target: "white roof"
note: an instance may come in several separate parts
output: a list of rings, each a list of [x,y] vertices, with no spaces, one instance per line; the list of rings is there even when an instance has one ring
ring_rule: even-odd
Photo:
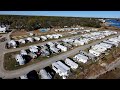
[[[6,27],[0,27],[0,31],[6,31]]]
[[[68,48],[62,45],[58,44],[57,47],[58,48],[64,48],[62,49],[66,48],[66,49]]]
[[[20,54],[17,54],[15,57],[16,61],[19,62],[20,65],[24,65],[25,61]]]
[[[51,64],[53,65],[51,66],[54,66],[58,69],[63,73],[66,73],[66,70],[57,63],[55,62]]]
[[[88,60],[88,57],[85,56],[81,54],[78,54],[74,56],[80,58],[78,59]]]
[[[51,47],[55,45],[53,42],[48,42],[47,44],[51,46]]]
[[[9,43],[15,46],[16,46],[16,42],[14,40],[10,40],[12,41],[9,41]]]
[[[20,39],[19,42],[25,42],[25,40],[24,39]]]
[[[54,47],[55,46],[49,48],[55,52],[58,52],[59,49]]]
[[[32,37],[36,40],[40,40],[40,38],[38,37]]]
[[[28,75],[23,75],[19,77],[22,79],[28,79],[27,76]]]
[[[66,58],[65,61],[66,65],[67,63],[66,62],[70,63],[72,66],[77,66],[79,65],[68,58]]]
[[[29,46],[29,50],[32,52],[38,52],[38,49],[32,46]]]
[[[44,36],[41,36],[42,39],[48,39]]]
[[[21,50],[20,53],[23,55],[27,55],[27,52],[25,50]]]
[[[51,78],[48,73],[47,73],[45,69],[41,69],[39,73],[41,75],[41,79],[51,79]]]
[[[89,53],[90,53],[94,55],[95,56],[99,56],[101,53],[95,50],[91,49],[90,48]]]
[[[66,70],[67,70],[67,71],[71,69],[60,61],[57,61],[58,64]]]

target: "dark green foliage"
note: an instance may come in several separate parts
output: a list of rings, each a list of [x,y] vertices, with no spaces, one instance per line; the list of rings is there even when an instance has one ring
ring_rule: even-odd
[[[99,19],[93,18],[88,18],[72,17],[63,17],[47,16],[27,16],[11,15],[1,15],[0,18],[0,24],[7,24],[11,25],[10,28],[23,29],[25,29],[29,31],[40,28],[59,27],[69,26],[68,27],[79,25],[82,26],[92,27],[96,27],[99,28],[100,26],[100,21],[97,20]]]

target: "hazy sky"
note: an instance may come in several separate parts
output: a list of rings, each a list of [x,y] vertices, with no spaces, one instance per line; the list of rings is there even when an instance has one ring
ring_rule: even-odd
[[[8,14],[9,15],[33,15],[42,16],[40,15],[47,16],[67,16],[82,17],[100,17],[115,18],[120,18],[120,11],[0,11],[0,15],[4,14],[4,15]]]

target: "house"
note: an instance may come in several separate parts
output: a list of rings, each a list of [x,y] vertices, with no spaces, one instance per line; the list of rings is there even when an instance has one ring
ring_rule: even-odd
[[[64,52],[67,51],[67,47],[66,47],[62,45],[58,44],[57,47],[57,48],[62,49],[60,50]]]
[[[78,68],[78,64],[72,61],[71,59],[67,58],[65,59],[65,63],[69,66],[74,70]]]
[[[20,79],[28,79],[27,76],[28,75],[24,75],[20,76]]]
[[[88,61],[88,57],[85,56],[81,54],[78,54],[74,56],[73,59],[74,60],[79,62],[86,63]]]
[[[48,38],[44,36],[40,36],[40,37],[42,41],[46,41],[47,39]]]
[[[52,69],[58,74],[63,77],[63,79],[67,78],[65,77],[68,76],[68,72],[56,62],[55,62],[53,63],[52,64]]]
[[[11,47],[16,48],[17,44],[16,41],[12,40],[11,39],[8,43]]]
[[[54,53],[59,53],[60,51],[61,50],[57,48],[53,46],[54,47],[50,47],[51,52]]]
[[[52,76],[48,73],[47,73],[45,69],[41,69],[39,73],[39,74],[41,77],[41,79],[52,79]]]
[[[21,50],[20,53],[22,55],[27,55],[27,52],[25,50]]]
[[[38,57],[37,56],[34,52],[30,52],[28,55],[34,59]]]
[[[29,42],[33,42],[33,38],[29,37],[25,39]]]
[[[15,57],[16,61],[20,64],[18,65],[24,65],[25,63],[25,59],[23,59],[23,57],[19,54],[18,53]]]
[[[90,53],[97,57],[101,55],[101,53],[95,50],[91,49],[90,48],[89,53]]]
[[[17,41],[20,42],[18,43],[24,44],[27,42],[23,39],[21,39]]]
[[[40,38],[38,37],[33,37],[35,41],[40,41]]]
[[[0,27],[0,33],[6,33],[6,29],[7,31],[6,27]]]
[[[55,62],[58,64],[68,72],[70,72],[70,68],[60,61]]]
[[[32,52],[38,52],[38,49],[32,46],[29,46],[29,50]]]

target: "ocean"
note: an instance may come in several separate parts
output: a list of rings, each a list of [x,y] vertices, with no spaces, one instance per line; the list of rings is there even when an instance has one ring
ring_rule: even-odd
[[[119,28],[120,28],[120,21],[114,20],[107,20],[105,21],[109,23],[109,26],[113,26]]]

